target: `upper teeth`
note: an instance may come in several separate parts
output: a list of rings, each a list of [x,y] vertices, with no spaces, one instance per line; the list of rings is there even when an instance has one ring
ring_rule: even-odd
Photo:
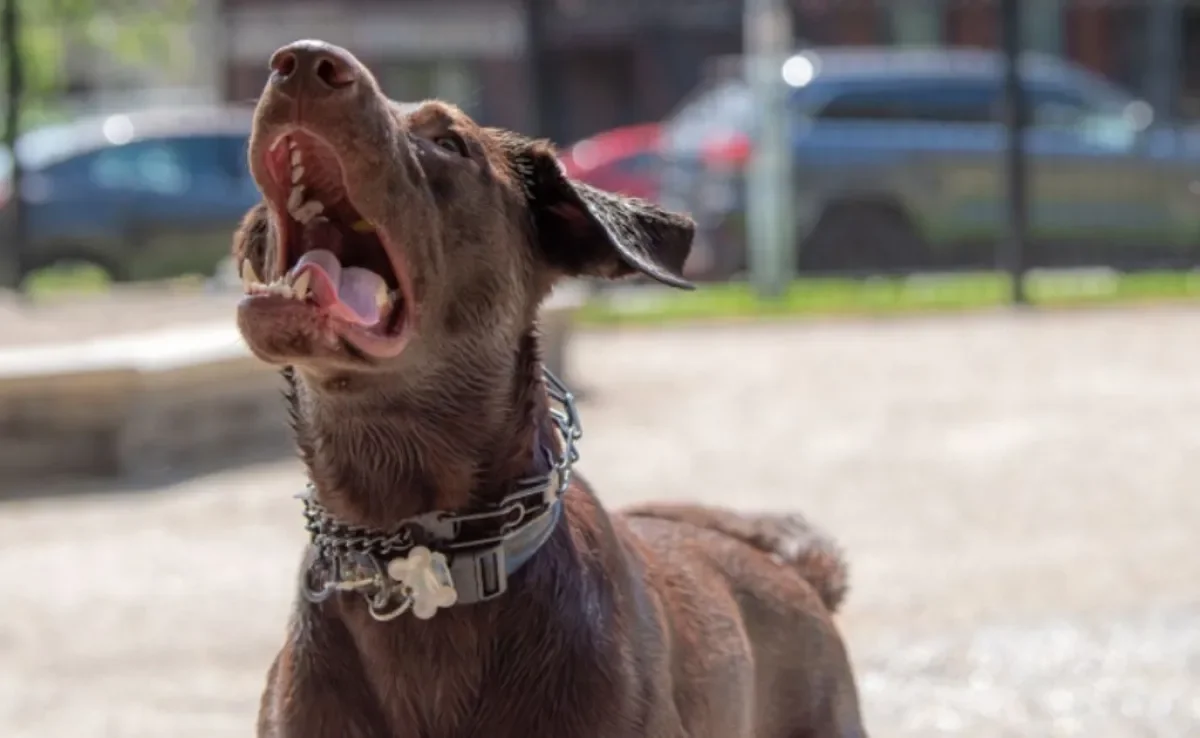
[[[305,200],[305,187],[300,183],[305,172],[302,161],[302,153],[293,139],[289,139],[291,174],[291,180],[292,186],[288,197],[287,208],[290,215],[297,221],[303,225],[307,225],[316,217],[322,214],[325,206],[318,200]]]

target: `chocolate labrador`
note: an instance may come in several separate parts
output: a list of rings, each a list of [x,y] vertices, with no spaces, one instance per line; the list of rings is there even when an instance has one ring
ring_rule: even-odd
[[[751,516],[697,506],[663,504],[609,514],[574,469],[581,429],[571,394],[540,365],[536,321],[539,305],[559,278],[643,276],[680,289],[694,230],[689,219],[567,179],[549,143],[478,125],[454,106],[433,100],[404,108],[385,97],[371,73],[346,49],[303,40],[277,50],[255,117],[248,161],[264,202],[247,214],[234,240],[245,289],[237,314],[239,329],[256,357],[282,368],[298,448],[311,480],[302,507],[311,542],[300,573],[296,608],[262,696],[258,735],[285,738],[465,737],[848,738],[863,736],[854,677],[832,615],[845,591],[845,567],[837,547],[797,516]]]

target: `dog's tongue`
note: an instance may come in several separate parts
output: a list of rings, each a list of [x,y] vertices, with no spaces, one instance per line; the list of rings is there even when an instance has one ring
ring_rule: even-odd
[[[340,319],[366,326],[375,325],[382,318],[376,296],[387,287],[383,278],[370,270],[358,267],[343,267],[335,254],[325,249],[316,249],[304,253],[292,271],[293,279],[303,271],[308,271],[311,275],[310,290],[314,300],[319,306]]]

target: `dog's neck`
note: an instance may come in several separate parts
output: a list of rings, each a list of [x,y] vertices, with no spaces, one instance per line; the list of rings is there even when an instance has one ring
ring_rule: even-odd
[[[529,330],[506,361],[467,360],[447,365],[438,372],[438,387],[425,391],[410,391],[381,402],[350,401],[327,394],[291,373],[289,398],[297,442],[319,502],[344,522],[385,531],[407,518],[435,510],[458,511],[502,498],[522,476],[545,471],[541,444],[554,442],[550,430],[547,396],[541,378],[540,354],[534,330]]]

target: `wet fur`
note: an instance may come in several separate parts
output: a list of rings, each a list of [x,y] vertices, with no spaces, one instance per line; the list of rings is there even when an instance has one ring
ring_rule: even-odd
[[[282,648],[270,668],[259,714],[258,736],[284,738],[351,738],[491,736],[786,738],[863,736],[854,679],[831,613],[845,592],[845,568],[836,547],[797,518],[751,516],[696,506],[643,506],[622,514],[609,514],[578,475],[565,496],[563,522],[497,601],[445,610],[428,622],[405,617],[382,625],[370,619],[360,598],[346,595],[315,606],[298,597]],[[539,303],[561,276],[621,277],[639,273],[677,286],[692,237],[691,221],[644,203],[595,191],[565,179],[548,144],[476,125],[453,107],[432,101],[406,117],[391,109],[364,68],[357,88],[336,99],[310,101],[305,114],[345,151],[346,176],[361,185],[364,215],[404,236],[421,305],[420,335],[394,364],[360,364],[331,350],[319,356],[308,330],[239,313],[239,326],[255,354],[282,367],[298,449],[322,503],[346,521],[379,528],[431,509],[456,510],[500,497],[529,469],[538,445],[550,439],[535,319]],[[278,244],[265,206],[250,211],[235,237],[235,255],[269,278]],[[472,147],[469,163],[421,154],[424,141],[441,130],[460,131]],[[257,112],[256,137],[298,114],[269,85]]]

